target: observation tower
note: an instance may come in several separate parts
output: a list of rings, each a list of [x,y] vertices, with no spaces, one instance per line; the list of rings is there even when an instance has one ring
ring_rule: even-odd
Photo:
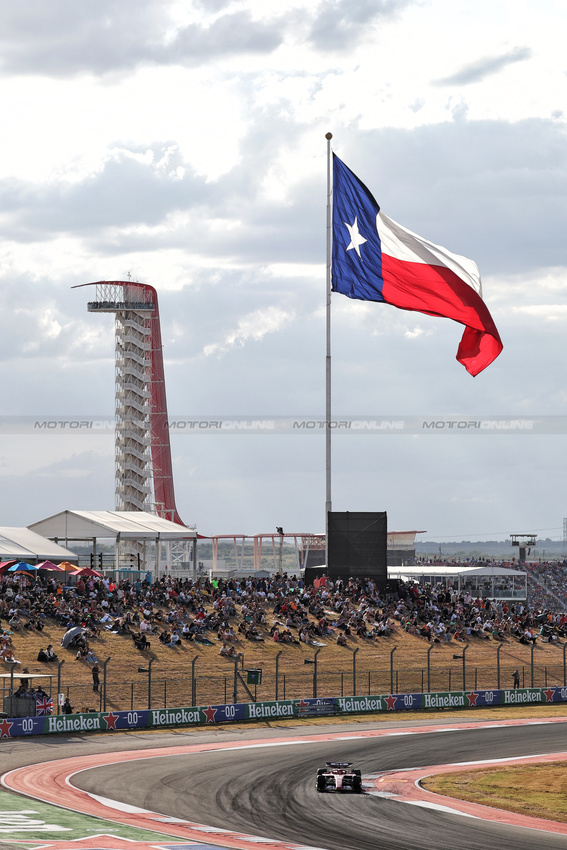
[[[101,281],[80,286],[95,286],[95,300],[88,302],[88,311],[94,313],[115,313],[115,506],[117,511],[144,511],[155,514],[165,519],[184,525],[176,510],[169,433],[158,300],[156,290],[149,285],[130,281]]]

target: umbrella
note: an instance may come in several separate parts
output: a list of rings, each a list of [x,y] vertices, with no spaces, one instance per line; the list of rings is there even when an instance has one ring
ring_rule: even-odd
[[[78,577],[102,577],[102,574],[88,567],[84,568],[80,569],[70,574],[73,576]]]
[[[37,568],[41,570],[58,571],[65,571],[61,567],[56,565],[47,559],[46,561],[42,562],[37,565]]]
[[[1,562],[0,565],[0,573],[6,572],[10,566],[14,565],[16,562],[15,560],[11,560],[9,561]]]
[[[24,561],[19,561],[12,566],[8,568],[8,572],[25,571],[34,571],[38,569],[35,565],[32,565]]]
[[[64,561],[59,564],[60,569],[65,571],[66,572],[72,572],[77,570],[78,566],[67,561]]]
[[[61,642],[61,646],[67,648],[69,644],[74,637],[79,634],[82,634],[86,631],[83,627],[77,626],[69,629],[63,636]]]

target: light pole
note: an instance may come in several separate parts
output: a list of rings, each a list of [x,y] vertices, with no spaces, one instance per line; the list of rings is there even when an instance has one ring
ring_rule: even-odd
[[[279,560],[278,571],[281,577],[282,571],[283,548],[283,544],[284,534],[283,527],[279,526],[275,528],[277,532],[280,537],[279,550]]]

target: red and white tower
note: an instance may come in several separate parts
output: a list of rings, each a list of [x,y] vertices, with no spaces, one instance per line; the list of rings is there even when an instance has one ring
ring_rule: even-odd
[[[89,313],[115,313],[115,474],[116,482],[115,495],[116,511],[146,511],[182,525],[175,503],[158,300],[156,290],[149,285],[130,281],[100,281],[82,286],[96,286],[95,300],[88,303]]]

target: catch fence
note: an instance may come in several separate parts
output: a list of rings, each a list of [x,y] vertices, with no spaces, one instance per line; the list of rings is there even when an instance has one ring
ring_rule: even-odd
[[[519,670],[519,688],[560,686],[567,687],[566,642],[556,664],[537,664],[532,647],[523,663],[500,663],[499,651],[494,665],[476,665],[468,662],[465,651],[453,657],[453,664],[436,666],[427,652],[427,664],[413,667],[397,667],[393,662],[395,648],[390,654],[390,666],[385,670],[357,670],[355,653],[349,670],[327,670],[317,651],[306,669],[292,671],[279,669],[278,662],[262,666],[261,684],[249,684],[243,657],[238,656],[227,675],[204,675],[193,663],[193,674],[184,678],[162,676],[150,665],[139,669],[137,678],[129,682],[117,677],[110,658],[102,665],[99,690],[93,691],[92,685],[76,684],[60,667],[53,683],[53,700],[56,705],[57,691],[68,698],[75,711],[94,711],[174,708],[184,706],[213,705],[246,702],[299,699],[313,697],[346,697],[379,694],[423,693],[512,688],[514,670]],[[11,690],[5,684],[3,697],[7,697]],[[17,670],[14,674],[14,683],[19,683]]]

